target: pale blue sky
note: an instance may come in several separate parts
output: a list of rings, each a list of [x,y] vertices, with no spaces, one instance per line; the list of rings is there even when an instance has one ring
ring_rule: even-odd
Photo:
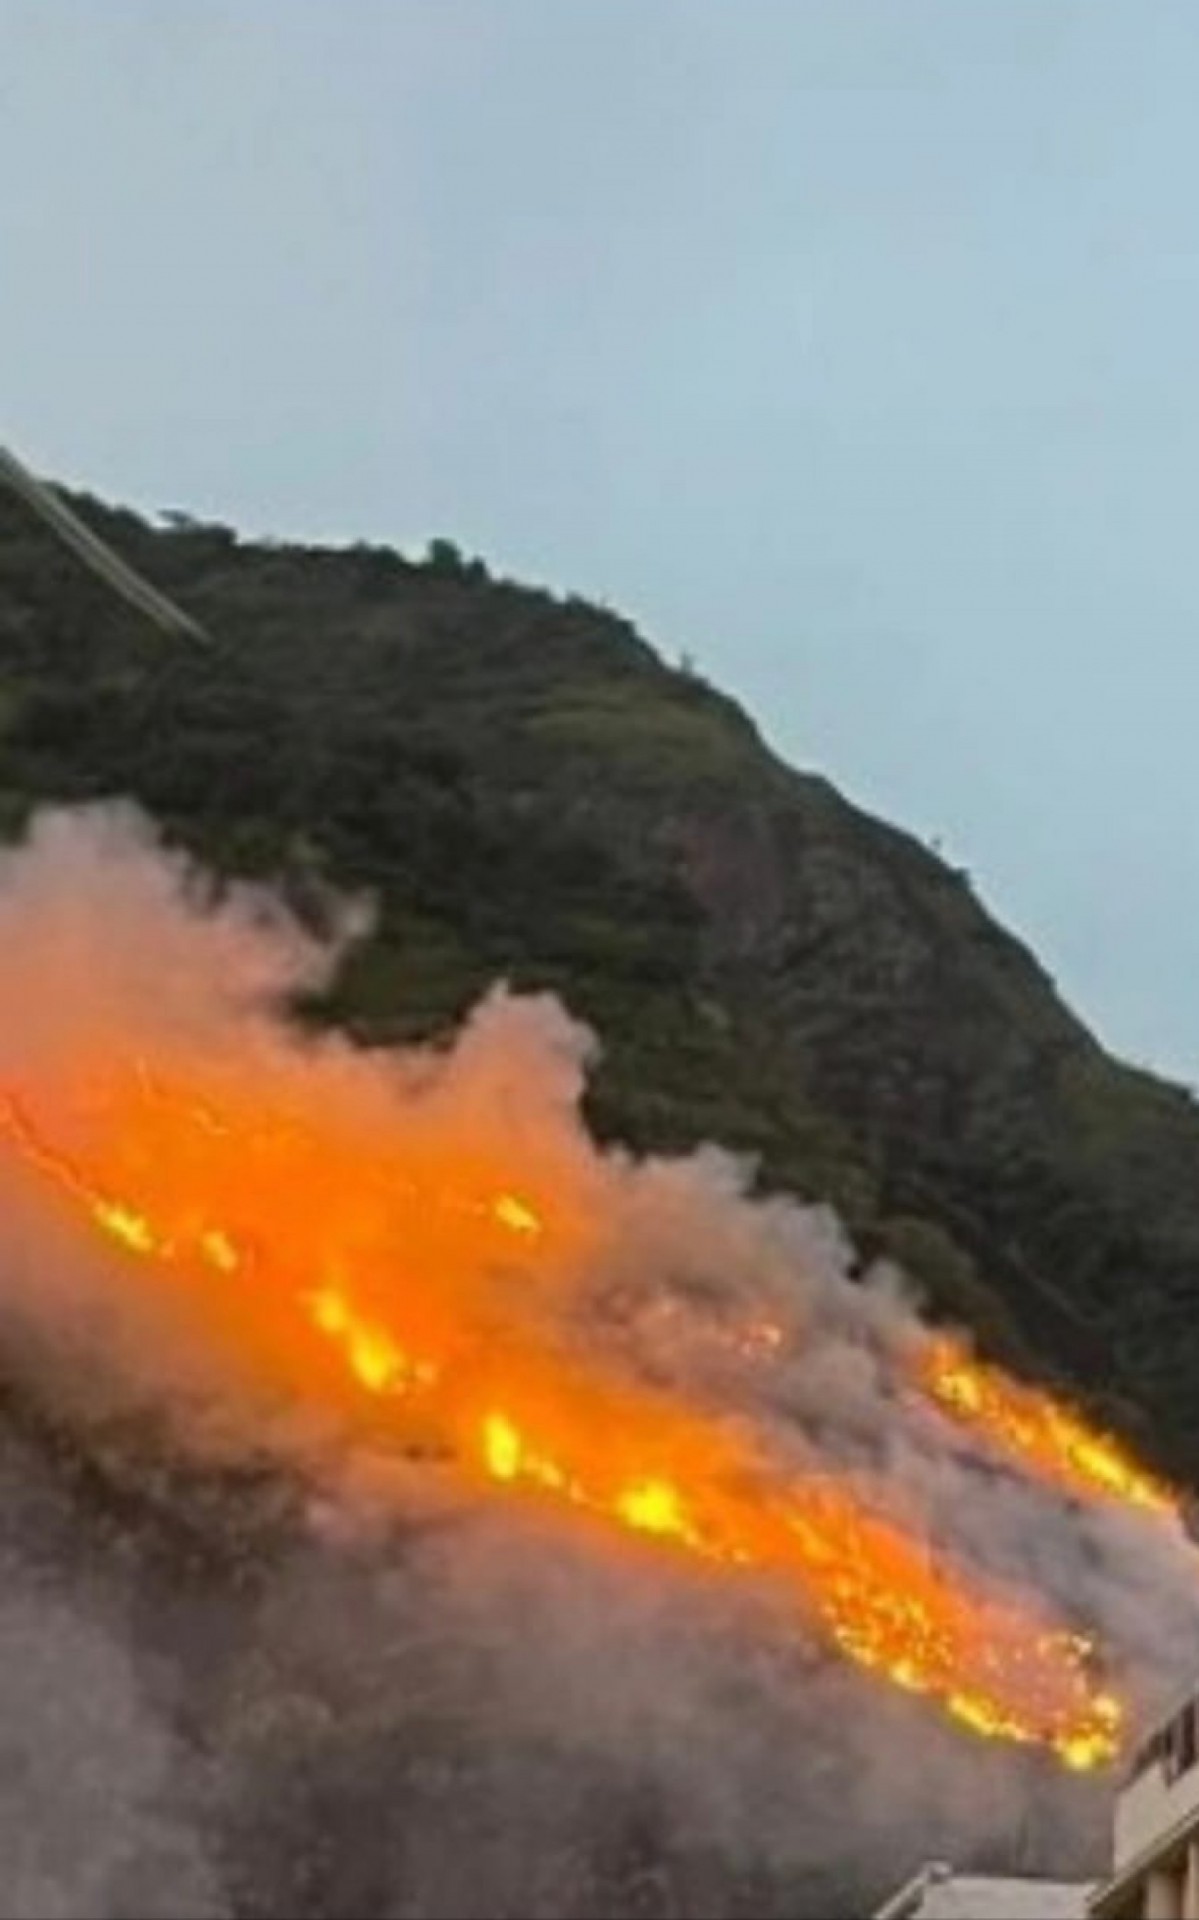
[[[1199,7],[1191,0],[247,0],[0,0],[0,434],[45,470],[150,508],[180,505],[262,532],[422,543],[444,532],[511,572],[608,599],[746,700],[776,747],[899,822],[942,841],[1111,1045],[1199,1081],[1199,565]]]

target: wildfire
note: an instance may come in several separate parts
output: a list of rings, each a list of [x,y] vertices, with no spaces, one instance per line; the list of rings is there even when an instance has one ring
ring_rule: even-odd
[[[1015,1457],[1033,1473],[1072,1493],[1116,1499],[1159,1515],[1178,1515],[1177,1503],[1168,1489],[1138,1466],[1114,1437],[1092,1430],[1080,1417],[1041,1391],[1010,1379],[996,1368],[974,1359],[960,1343],[946,1336],[927,1341],[917,1359],[917,1380],[925,1392],[956,1421],[981,1435],[992,1446]]]
[[[243,1084],[212,1084],[199,1069],[165,1082],[140,1064],[89,1087],[86,1103],[60,1092],[54,1142],[19,1097],[0,1097],[0,1132],[20,1164],[102,1232],[132,1265],[175,1280],[171,1292],[210,1337],[251,1358],[273,1385],[394,1420],[400,1445],[406,1406],[418,1399],[463,1473],[512,1497],[575,1509],[593,1524],[791,1596],[851,1660],[931,1699],[976,1733],[1046,1747],[1072,1768],[1100,1765],[1117,1751],[1122,1708],[1094,1679],[1088,1642],[1050,1627],[1011,1596],[977,1586],[871,1510],[869,1490],[815,1474],[786,1477],[741,1431],[609,1370],[558,1340],[536,1316],[507,1312],[497,1274],[536,1271],[571,1230],[560,1196],[514,1186],[502,1154],[468,1159],[371,1140],[335,1111],[298,1116]],[[1080,1474],[1119,1452],[1071,1440],[1072,1419],[941,1345],[925,1385],[946,1408],[1000,1427],[1011,1446],[1049,1445]],[[752,1344],[767,1353],[781,1344],[782,1332],[764,1321]]]
[[[939,1698],[952,1716],[982,1736],[1048,1746],[1072,1769],[1085,1770],[1112,1759],[1118,1745],[1123,1711],[1115,1696],[1092,1687],[1086,1674],[1091,1648],[1083,1637],[1036,1626],[1016,1607],[972,1594],[899,1532],[865,1511],[849,1490],[821,1480],[780,1493],[758,1483],[738,1486],[734,1473],[749,1471],[749,1461],[729,1459],[722,1474],[701,1477],[689,1495],[667,1476],[644,1477],[603,1487],[587,1481],[499,1412],[486,1416],[481,1432],[484,1465],[496,1481],[557,1497],[703,1559],[785,1580],[820,1618],[830,1637],[849,1658],[907,1690]]]

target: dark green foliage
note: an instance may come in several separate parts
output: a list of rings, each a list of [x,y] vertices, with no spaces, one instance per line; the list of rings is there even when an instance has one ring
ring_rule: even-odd
[[[480,558],[467,559],[455,542],[444,538],[435,538],[429,542],[424,565],[432,572],[448,578],[484,582],[490,577],[485,564]]]
[[[1149,1423],[1162,1464],[1199,1478],[1199,1288],[1199,1114],[1190,1095],[1112,1062],[1061,1004],[1033,957],[989,918],[964,878],[908,837],[855,811],[824,781],[786,769],[765,750],[747,716],[693,672],[669,670],[628,624],[605,608],[496,580],[447,541],[434,541],[423,564],[362,544],[342,551],[239,541],[230,530],[175,517],[163,531],[86,499],[74,502],[123,555],[204,624],[212,647],[166,642],[103,592],[16,503],[0,496],[0,833],[13,834],[40,800],[132,793],[217,870],[278,880],[302,911],[317,911],[331,884],[379,897],[378,928],[308,1019],[338,1019],[370,1043],[445,1034],[493,979],[556,991],[602,1035],[605,1051],[587,1103],[596,1131],[651,1151],[716,1139],[752,1158],[761,1182],[838,1204],[867,1258],[884,1254],[910,1267],[935,1313],[967,1322],[993,1351],[1072,1384],[1138,1438]]]

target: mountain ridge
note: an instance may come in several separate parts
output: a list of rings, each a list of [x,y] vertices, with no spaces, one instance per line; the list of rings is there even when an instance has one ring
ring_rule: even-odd
[[[934,1313],[966,1324],[996,1356],[1065,1385],[1180,1478],[1199,1483],[1199,1420],[1188,1391],[1199,1335],[1191,1324],[1199,1267],[1199,1110],[1186,1090],[1113,1060],[1065,1005],[1034,954],[987,913],[966,878],[910,835],[851,804],[822,776],[786,766],[738,705],[685,668],[669,667],[629,623],[607,609],[501,580],[442,540],[419,562],[377,545],[331,549],[241,540],[228,528],[178,518],[165,528],[81,494],[65,496],[83,519],[214,637],[209,648],[167,643],[91,580],[14,498],[0,498],[0,830],[12,834],[39,803],[131,795],[219,873],[278,880],[302,911],[317,912],[330,887],[376,893],[379,924],[310,1018],[337,1019],[372,1044],[445,1034],[493,979],[555,991],[597,1030],[605,1049],[588,1107],[596,1130],[640,1150],[680,1150],[711,1138],[758,1160],[760,1182],[837,1206],[866,1262],[886,1255],[913,1274]]]

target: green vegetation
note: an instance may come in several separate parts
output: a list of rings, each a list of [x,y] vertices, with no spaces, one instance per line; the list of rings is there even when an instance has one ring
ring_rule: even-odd
[[[498,580],[444,539],[418,564],[379,546],[328,550],[239,542],[230,529],[175,517],[162,530],[88,500],[73,502],[114,546],[204,625],[213,646],[168,645],[95,584],[15,502],[0,498],[0,833],[12,835],[39,801],[131,793],[219,872],[275,879],[304,913],[319,914],[330,883],[378,896],[378,928],[309,1018],[342,1021],[369,1043],[444,1034],[494,978],[556,991],[603,1036],[604,1054],[588,1103],[597,1131],[644,1149],[680,1149],[711,1138],[754,1157],[761,1182],[838,1204],[867,1259],[885,1254],[911,1269],[934,1312],[969,1323],[991,1350],[1067,1382],[1154,1449],[1165,1467],[1199,1481],[1199,1315],[1199,1115],[1190,1095],[1111,1061],[1063,1006],[1035,960],[985,913],[966,880],[907,836],[854,810],[825,782],[781,766],[741,711],[686,667],[672,671],[611,611]]]

